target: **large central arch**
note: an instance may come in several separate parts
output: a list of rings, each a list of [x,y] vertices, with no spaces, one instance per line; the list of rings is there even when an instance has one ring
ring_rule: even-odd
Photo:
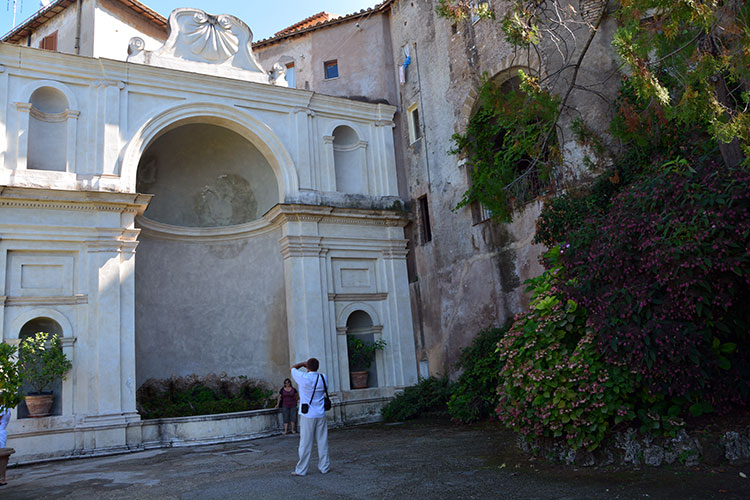
[[[285,372],[289,358],[283,261],[279,246],[280,228],[262,220],[263,212],[297,191],[297,178],[290,156],[269,127],[243,111],[227,106],[211,104],[185,104],[156,115],[138,131],[123,155],[123,174],[131,189],[155,194],[152,203],[156,209],[159,197],[166,198],[177,212],[156,211],[152,221],[148,210],[137,222],[141,231],[135,266],[136,381],[139,387],[147,378],[228,373],[273,382]],[[210,178],[221,182],[205,186],[218,194],[231,184],[232,210],[243,208],[235,204],[258,199],[258,210],[248,210],[245,218],[208,218],[209,222],[189,217],[175,217],[176,213],[190,208],[180,203]],[[276,179],[262,186],[270,194],[263,203],[252,183],[264,177],[249,172],[254,169],[269,169],[266,179]],[[145,189],[143,170],[154,157],[156,165],[148,168],[157,171],[152,190]],[[251,147],[229,153],[230,148],[249,142]],[[241,197],[252,189],[257,196]]]
[[[252,143],[264,156],[276,175],[279,189],[279,200],[283,202],[297,193],[299,186],[298,176],[292,159],[282,142],[269,126],[253,116],[236,107],[214,103],[186,103],[161,112],[146,121],[134,135],[122,152],[121,157],[121,176],[126,187],[133,193],[136,189],[136,174],[141,157],[150,144],[160,136],[179,126],[192,123],[214,124],[234,131]]]

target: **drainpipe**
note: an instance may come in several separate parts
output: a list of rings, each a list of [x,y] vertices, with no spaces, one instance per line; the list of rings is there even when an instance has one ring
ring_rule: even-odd
[[[427,143],[425,119],[426,110],[423,105],[422,97],[421,78],[419,70],[417,43],[415,40],[414,45],[414,63],[417,71],[417,75],[419,98],[419,110],[421,111],[420,122],[421,120],[420,127],[422,128],[423,148],[426,166],[427,182],[427,188],[428,192],[431,192],[431,179],[430,170],[429,153],[427,147]]]
[[[80,55],[80,46],[81,30],[82,8],[82,0],[77,0],[76,4],[77,4],[76,21],[76,25],[75,48],[75,54]]]

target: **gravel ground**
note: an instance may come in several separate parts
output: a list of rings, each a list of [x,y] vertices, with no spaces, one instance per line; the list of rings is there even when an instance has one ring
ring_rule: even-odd
[[[635,470],[622,468],[584,469],[552,465],[529,459],[516,450],[513,435],[492,424],[457,426],[438,420],[419,420],[397,425],[378,424],[329,431],[331,470],[327,475],[319,474],[312,459],[310,473],[305,477],[290,476],[296,461],[297,435],[280,436],[228,444],[154,450],[118,456],[70,460],[12,468],[8,470],[8,485],[0,488],[0,500],[39,499],[160,499],[208,500],[213,499],[287,499],[299,497],[306,500],[381,499],[393,500],[442,499],[572,500],[629,499],[685,500],[696,499],[750,500],[750,481],[740,474],[750,475],[750,467],[731,466],[686,468],[681,466]]]

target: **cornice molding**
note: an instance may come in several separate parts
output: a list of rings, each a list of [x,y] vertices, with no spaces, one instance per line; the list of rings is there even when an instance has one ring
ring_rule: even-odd
[[[292,257],[313,257],[318,258],[325,253],[321,245],[322,236],[285,236],[279,240],[280,246],[280,250],[284,259],[288,259]]]
[[[313,222],[327,224],[345,224],[377,226],[404,227],[408,222],[407,215],[387,210],[344,208],[325,206],[290,204],[280,204],[273,207],[264,217],[272,223],[283,224],[290,222]]]
[[[100,212],[114,212],[139,214],[144,212],[151,199],[151,195],[83,191],[69,191],[0,186],[0,207],[7,208],[19,208],[53,210],[87,211]]]
[[[328,293],[328,301],[342,302],[343,301],[352,302],[383,301],[387,299],[387,293]]]
[[[263,218],[247,223],[235,225],[218,227],[188,227],[172,225],[155,221],[142,215],[136,218],[136,222],[144,234],[163,239],[185,241],[216,241],[235,240],[268,233],[278,229],[278,224]]]
[[[88,304],[88,295],[84,294],[77,294],[73,296],[56,296],[34,297],[3,297],[3,304],[8,307],[19,306],[49,306],[72,305]]]
[[[0,207],[7,208],[22,208],[33,209],[56,210],[92,211],[99,212],[112,212],[131,213],[135,214],[139,213],[140,206],[114,204],[62,202],[52,202],[37,200],[10,200],[0,199]]]

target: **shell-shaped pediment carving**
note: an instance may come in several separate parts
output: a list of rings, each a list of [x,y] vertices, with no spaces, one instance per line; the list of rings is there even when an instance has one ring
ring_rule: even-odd
[[[252,31],[242,20],[230,15],[213,15],[195,8],[178,8],[170,14],[168,23],[169,37],[161,48],[152,52],[143,50],[142,40],[131,39],[128,61],[201,73],[206,73],[259,82],[268,83],[270,78],[257,61],[252,52]]]
[[[214,16],[201,11],[194,13],[191,19],[183,21],[184,41],[192,53],[209,61],[222,62],[237,53],[239,46],[239,37],[232,32],[232,21],[227,15]]]

